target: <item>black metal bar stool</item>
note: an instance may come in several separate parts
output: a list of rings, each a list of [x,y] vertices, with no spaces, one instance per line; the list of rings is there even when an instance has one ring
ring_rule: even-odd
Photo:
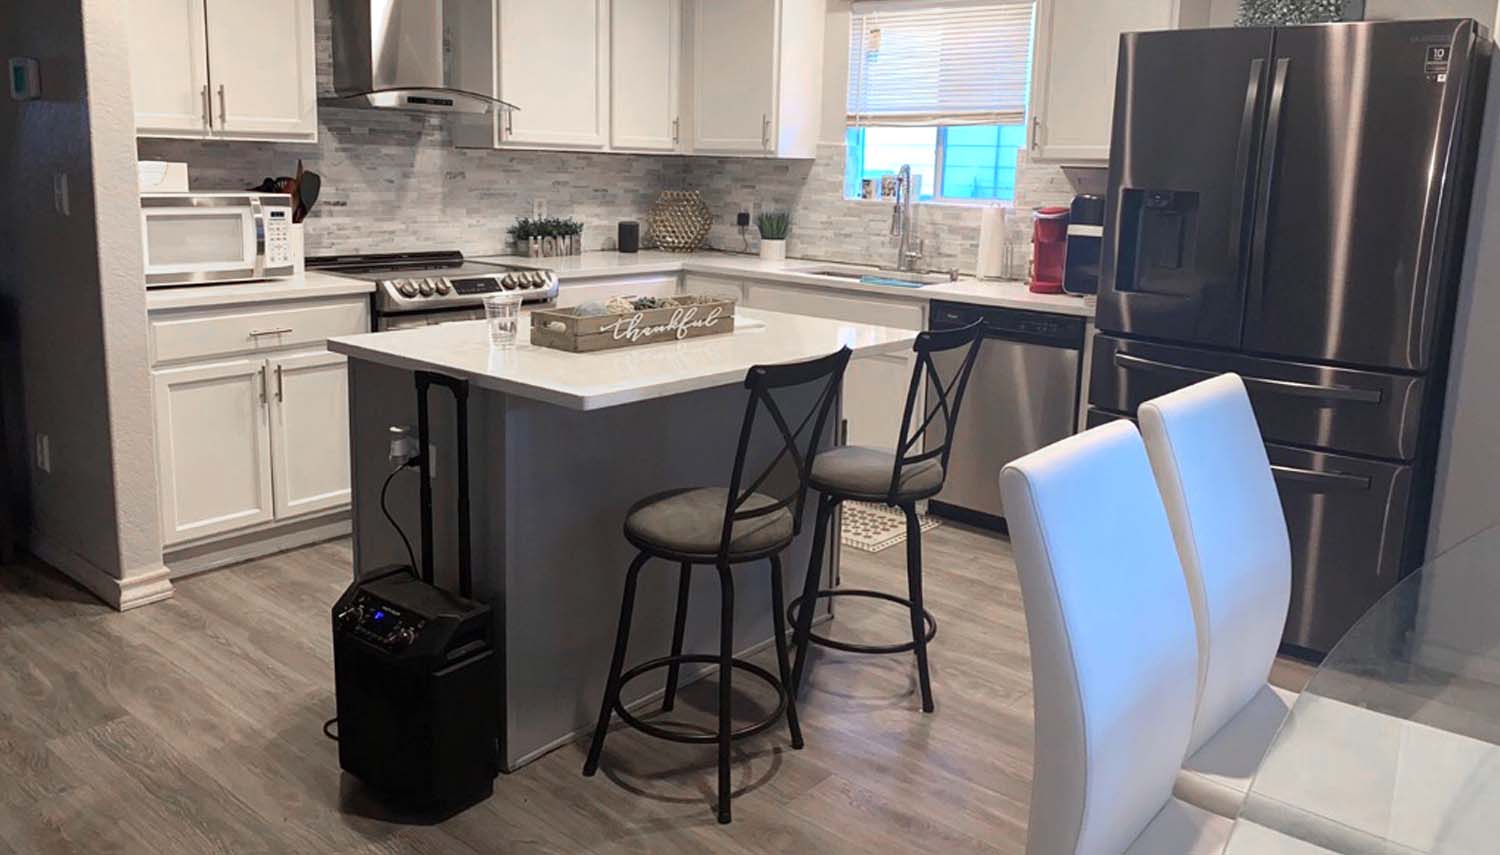
[[[913,344],[917,358],[907,395],[897,451],[854,446],[835,447],[815,459],[809,483],[820,494],[815,526],[813,549],[802,595],[790,603],[785,617],[793,627],[797,656],[791,684],[794,697],[801,685],[810,643],[854,653],[881,654],[915,652],[924,713],[934,711],[926,646],[936,636],[937,622],[923,606],[921,532],[915,504],[938,493],[942,489],[960,407],[983,337],[983,323],[978,321],[960,329],[921,333]],[[902,509],[906,516],[908,597],[866,589],[818,590],[819,574],[833,510],[844,500],[879,502]],[[836,597],[872,598],[903,605],[910,613],[912,641],[885,645],[857,644],[814,634],[811,630],[814,608],[800,608],[816,599]],[[967,348],[950,377],[942,377],[933,355]],[[926,380],[930,397],[920,426],[913,423],[921,385]],[[940,436],[928,431],[942,415]],[[921,443],[924,450],[912,452]]]
[[[617,636],[601,711],[582,774],[595,775],[613,712],[627,724],[650,735],[677,743],[718,744],[718,821],[730,822],[730,742],[765,731],[785,715],[794,749],[803,747],[791,685],[789,653],[781,615],[784,608],[780,554],[798,534],[809,476],[851,351],[846,347],[828,356],[800,363],[753,367],[744,382],[750,392],[728,488],[698,488],[668,491],[645,498],[626,514],[624,536],[640,551],[628,569]],[[619,701],[622,684],[655,669],[669,668],[663,710],[672,709],[681,664],[718,663],[718,728],[714,736],[663,727],[637,718]],[[671,654],[623,669],[640,569],[652,556],[681,565]],[[733,565],[768,559],[779,675],[732,656],[734,599]],[[718,571],[721,594],[720,648],[717,654],[682,654],[691,572],[695,565],[713,565]],[[761,721],[732,731],[731,676],[735,667],[761,679],[778,692],[776,711]],[[777,441],[770,464],[753,480],[747,479],[746,466],[758,426]],[[777,397],[818,393],[794,429]],[[770,422],[756,419],[762,409]]]

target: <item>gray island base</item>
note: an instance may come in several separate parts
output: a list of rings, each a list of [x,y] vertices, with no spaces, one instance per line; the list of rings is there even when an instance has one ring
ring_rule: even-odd
[[[356,573],[407,562],[405,547],[380,508],[380,490],[391,470],[390,427],[416,427],[415,371],[429,371],[468,381],[472,548],[475,596],[495,606],[497,643],[501,650],[502,762],[507,772],[591,732],[603,694],[627,566],[636,554],[621,533],[627,510],[645,496],[673,488],[727,484],[747,399],[743,376],[753,364],[803,360],[849,346],[860,356],[909,350],[915,331],[740,309],[735,333],[591,354],[566,353],[532,346],[526,336],[511,350],[490,350],[483,321],[339,338],[329,347],[348,356],[354,501],[353,516]],[[445,389],[436,386],[430,393],[435,563],[439,583],[456,591],[457,545],[454,401]],[[654,560],[641,575],[627,665],[666,655],[670,645],[678,566]],[[736,655],[748,656],[773,643],[768,573],[747,564],[736,575]],[[695,569],[684,651],[717,651],[719,611],[718,578],[711,566]],[[420,555],[417,474],[409,470],[394,477],[388,506]],[[782,558],[788,592],[799,592],[809,559],[814,503],[804,508],[802,533]],[[634,709],[660,700],[665,669],[627,684],[623,702]],[[755,437],[750,459],[768,461],[781,444],[770,432]],[[743,680],[740,698],[766,692],[755,680]],[[822,572],[830,585],[836,580],[835,549]],[[707,667],[683,673],[684,681],[713,670]]]

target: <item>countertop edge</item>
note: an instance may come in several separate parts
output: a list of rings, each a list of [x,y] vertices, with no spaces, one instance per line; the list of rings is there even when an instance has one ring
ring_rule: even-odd
[[[375,286],[372,282],[315,271],[310,271],[291,278],[220,285],[194,286],[148,290],[146,296],[147,312],[155,312],[325,298],[373,293]]]

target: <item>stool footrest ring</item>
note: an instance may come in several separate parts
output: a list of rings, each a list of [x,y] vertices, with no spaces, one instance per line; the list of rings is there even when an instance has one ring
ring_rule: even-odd
[[[742,659],[733,658],[732,666],[759,678],[777,691],[778,701],[775,710],[766,719],[743,726],[731,733],[731,739],[738,740],[760,733],[778,724],[786,712],[788,701],[787,691],[778,678],[764,668]],[[674,742],[692,744],[717,744],[718,734],[693,733],[682,729],[669,728],[641,720],[624,707],[617,696],[613,711],[625,723],[635,729],[657,738]],[[620,675],[620,686],[644,674],[674,664],[719,664],[720,656],[708,654],[683,654],[652,659],[627,670]]]
[[[853,653],[882,655],[910,652],[916,650],[915,640],[889,645],[869,645],[837,640],[809,632],[809,640],[821,646]],[[877,599],[902,605],[909,611],[912,607],[911,600],[887,592],[863,589],[818,590],[816,598],[856,597]],[[932,614],[924,608],[922,611],[926,627],[925,642],[932,642],[937,632],[937,623]],[[799,597],[788,603],[786,616],[790,626],[796,627],[798,607],[803,598]]]

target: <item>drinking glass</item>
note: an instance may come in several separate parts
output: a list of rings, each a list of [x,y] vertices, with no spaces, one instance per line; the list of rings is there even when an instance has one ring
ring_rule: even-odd
[[[516,341],[521,301],[521,295],[516,292],[490,294],[483,299],[491,346],[503,348],[513,347]]]

